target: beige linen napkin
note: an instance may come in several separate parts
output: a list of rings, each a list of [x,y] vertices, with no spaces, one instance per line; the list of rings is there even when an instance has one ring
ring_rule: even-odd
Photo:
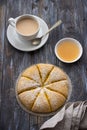
[[[40,128],[40,130],[87,130],[87,101],[82,102],[81,100],[81,102],[77,102],[71,103],[71,102],[66,104],[58,113],[44,123]]]

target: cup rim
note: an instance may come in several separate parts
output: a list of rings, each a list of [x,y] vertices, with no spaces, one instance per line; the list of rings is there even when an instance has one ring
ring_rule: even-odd
[[[63,38],[58,41],[55,46],[55,51],[54,49],[56,57],[61,61],[65,63],[73,63],[79,60],[81,57],[83,53],[83,48],[81,44],[78,40],[75,39],[70,37],[65,37],[67,38]],[[74,41],[74,43],[78,45],[80,51],[78,57],[75,59],[71,61],[64,60],[59,56],[57,52],[57,49],[58,43],[59,45],[62,41],[66,41],[64,40],[69,40]]]
[[[38,20],[37,19],[36,17],[35,19],[35,15],[25,14],[21,15],[20,15],[16,21],[15,27],[18,34],[22,36],[26,36],[24,37],[29,36],[31,36],[29,37],[33,36],[38,33],[39,29],[40,29],[40,25]],[[32,33],[34,34],[25,35],[19,32],[17,28],[17,25],[18,21],[24,18],[27,18],[28,17],[32,19],[37,23],[38,27],[39,28],[35,31],[37,32]]]

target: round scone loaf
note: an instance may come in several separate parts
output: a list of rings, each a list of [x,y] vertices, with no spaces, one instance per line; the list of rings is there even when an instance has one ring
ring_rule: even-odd
[[[31,66],[23,71],[20,75],[17,81],[16,88],[16,96],[20,105],[26,110],[30,112],[44,114],[54,112],[58,110],[61,106],[63,106],[67,99],[68,95],[70,82],[69,78],[64,71],[57,67],[51,64],[45,64],[39,63],[41,64],[38,64]]]

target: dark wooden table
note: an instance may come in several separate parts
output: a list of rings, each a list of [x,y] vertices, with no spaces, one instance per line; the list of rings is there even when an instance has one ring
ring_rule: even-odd
[[[72,82],[73,88],[72,94],[70,100],[70,101],[74,101],[85,100],[87,99],[87,0],[0,0],[0,94],[0,118],[0,130],[39,130],[40,125],[46,120],[50,118],[48,117],[39,117],[31,115],[23,111],[18,104],[15,97],[15,83],[18,76],[21,71],[27,67],[33,64],[42,62],[45,63],[50,63],[54,64],[63,68],[70,77]],[[62,19],[63,20],[63,24],[50,33],[50,34],[49,38],[47,42],[43,47],[36,51],[32,52],[22,52],[17,50],[10,45],[6,37],[6,32],[8,24],[8,18],[11,17],[15,17],[13,18],[25,13],[27,13],[36,15],[40,17],[45,20],[49,27],[53,25],[58,19]],[[72,64],[65,64],[59,61],[56,57],[54,53],[54,47],[57,41],[67,36],[75,38],[80,41],[83,47],[84,51],[82,58],[77,62]]]

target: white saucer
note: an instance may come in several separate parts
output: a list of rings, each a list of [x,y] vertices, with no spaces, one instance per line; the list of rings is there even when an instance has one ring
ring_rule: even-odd
[[[19,38],[16,33],[15,29],[10,25],[9,25],[7,29],[7,38],[11,45],[15,48],[22,51],[33,51],[38,49],[42,47],[46,42],[48,38],[49,34],[44,37],[39,45],[33,46],[35,45],[32,45],[31,41],[23,40],[19,39]],[[41,27],[39,32],[37,36],[38,37],[42,35],[43,34],[44,34],[48,31],[48,27],[45,21],[42,19],[36,16],[35,16],[39,22],[40,26]],[[14,19],[17,20],[18,16],[17,18]]]

